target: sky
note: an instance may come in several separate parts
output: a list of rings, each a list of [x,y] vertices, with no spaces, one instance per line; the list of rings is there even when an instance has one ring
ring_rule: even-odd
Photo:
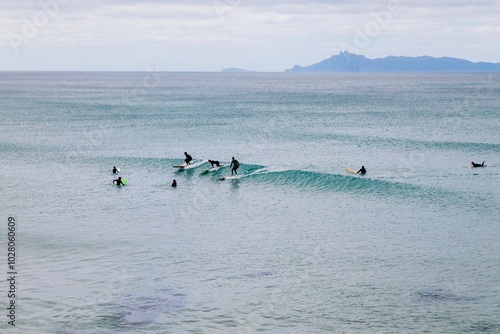
[[[189,0],[185,1],[175,0],[0,0],[0,70],[85,71],[220,71],[225,68],[234,67],[263,72],[281,72],[296,65],[307,66],[344,51],[365,55],[369,58],[379,58],[391,55],[412,56],[456,57],[472,61],[500,62],[500,0],[287,0]]]

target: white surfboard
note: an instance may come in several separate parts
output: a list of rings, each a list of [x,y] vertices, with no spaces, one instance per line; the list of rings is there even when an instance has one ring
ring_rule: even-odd
[[[232,175],[230,176],[220,177],[219,180],[225,180],[240,179],[241,177],[241,175]]]
[[[218,166],[220,167],[215,167],[207,169],[202,171],[201,174],[205,174],[216,171],[225,166],[223,165]]]
[[[199,167],[209,161],[207,160],[204,160],[200,161],[193,163],[189,164],[177,165],[172,166],[175,168],[184,169],[189,169]]]

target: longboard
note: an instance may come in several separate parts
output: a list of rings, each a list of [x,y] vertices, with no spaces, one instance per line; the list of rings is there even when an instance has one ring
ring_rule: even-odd
[[[241,175],[230,175],[232,176],[221,177],[218,179],[222,181],[225,180],[237,179],[241,178]]]
[[[354,170],[348,167],[345,167],[346,170],[351,173],[356,174],[357,174],[357,171]]]
[[[187,169],[196,168],[206,163],[208,161],[206,160],[202,160],[204,161],[200,161],[189,164],[177,165],[172,166],[175,168],[183,169]]]
[[[207,169],[202,171],[201,174],[205,174],[219,170],[221,168],[225,166],[221,164],[219,167],[215,167]]]

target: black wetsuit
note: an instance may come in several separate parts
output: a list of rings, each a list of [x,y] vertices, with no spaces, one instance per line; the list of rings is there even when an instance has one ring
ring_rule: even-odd
[[[117,178],[119,179],[113,180],[113,185],[115,181],[117,184],[117,186],[123,186],[121,185],[125,186],[124,185],[121,178]]]
[[[231,168],[231,172],[232,176],[234,171],[234,174],[237,174],[237,170],[239,167],[239,162],[235,159],[233,159],[231,163],[232,169]]]
[[[215,164],[216,167],[220,167],[220,163],[219,161],[209,160],[210,163],[212,168],[213,168]]]
[[[174,187],[178,186],[177,185],[176,179],[175,181],[174,179],[171,186]]]
[[[356,173],[365,174],[366,173],[366,169],[363,167]]]
[[[482,164],[478,164],[478,163],[471,162],[473,167],[484,167],[484,162],[486,161],[483,161]]]
[[[113,173],[115,174],[119,172],[117,168],[115,166],[113,169]]]
[[[192,160],[193,159],[189,154],[185,153],[186,158],[185,161],[186,164],[190,164],[190,163]]]

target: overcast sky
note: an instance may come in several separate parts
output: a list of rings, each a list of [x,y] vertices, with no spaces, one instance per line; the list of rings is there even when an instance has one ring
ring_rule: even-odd
[[[454,57],[477,61],[500,62],[500,0],[290,0],[286,1],[260,0],[194,0],[190,1],[132,0],[0,0],[0,70],[123,70],[144,71],[152,68],[163,71],[219,71],[230,66],[260,71],[282,71],[295,65],[307,66],[345,50],[372,58],[384,57],[389,55]]]

